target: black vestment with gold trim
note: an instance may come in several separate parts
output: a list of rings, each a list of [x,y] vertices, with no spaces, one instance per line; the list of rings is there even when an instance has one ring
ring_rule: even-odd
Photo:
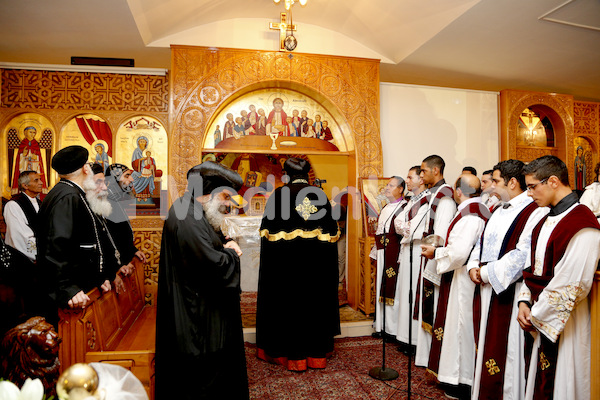
[[[325,194],[321,189],[308,185],[305,180],[296,180],[290,184],[276,189],[268,201],[260,229],[261,239],[261,251],[257,307],[257,351],[259,358],[285,365],[289,370],[304,370],[308,367],[324,369],[327,355],[333,351],[334,337],[340,333],[338,297],[338,266],[336,242],[340,235],[337,223],[332,217],[331,206]]]

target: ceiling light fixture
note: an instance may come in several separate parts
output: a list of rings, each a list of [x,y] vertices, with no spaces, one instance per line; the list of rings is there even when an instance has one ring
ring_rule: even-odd
[[[285,2],[285,9],[289,11],[294,4],[297,3],[298,3],[303,7],[307,4],[307,0],[284,0]],[[280,0],[273,0],[275,4],[278,4],[282,1]]]

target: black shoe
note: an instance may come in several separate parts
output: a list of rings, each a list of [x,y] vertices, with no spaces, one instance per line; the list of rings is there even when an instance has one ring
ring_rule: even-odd
[[[380,339],[382,338],[382,336],[381,332],[373,332],[372,335],[373,338]]]

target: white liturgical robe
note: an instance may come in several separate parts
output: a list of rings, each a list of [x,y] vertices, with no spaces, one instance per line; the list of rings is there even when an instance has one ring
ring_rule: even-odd
[[[520,279],[530,251],[532,230],[550,209],[546,207],[535,209],[529,217],[520,236],[515,249],[507,252],[499,259],[501,248],[511,225],[519,215],[533,200],[528,196],[526,191],[507,202],[510,206],[497,208],[488,221],[483,234],[483,250],[480,246],[482,241],[478,241],[472,253],[467,269],[478,267],[480,262],[488,263],[481,267],[481,275],[484,283],[481,287],[481,309],[480,332],[478,342],[478,348],[483,349],[485,345],[486,331],[492,292],[500,293],[507,289],[512,283],[516,283],[515,297],[518,295],[523,282],[515,282]],[[512,308],[507,346],[507,356],[504,374],[503,400],[519,400],[523,398],[525,387],[524,362],[524,334],[517,321],[518,305],[515,299]],[[479,351],[477,355],[473,385],[473,399],[477,399],[479,395],[481,373],[485,363],[483,359],[483,351]]]
[[[436,249],[435,254],[438,274],[449,273],[453,271],[453,276],[448,299],[438,371],[438,381],[454,385],[462,384],[471,385],[474,370],[475,356],[475,344],[473,326],[473,297],[475,285],[471,280],[466,270],[466,265],[470,254],[480,237],[486,222],[477,215],[464,215],[454,226],[449,234],[447,246]],[[480,197],[463,201],[458,207],[457,214],[471,203],[480,203]]]
[[[542,334],[554,343],[559,339],[554,388],[554,399],[590,399],[591,332],[589,294],[600,255],[600,230],[585,227],[575,234],[567,245],[565,252],[554,268],[554,275],[531,308],[531,321],[536,329],[525,395],[525,399],[533,399],[540,337]],[[580,204],[576,203],[566,211],[556,216],[549,216],[544,223],[538,237],[535,255],[535,263],[532,269],[533,275],[541,275],[544,265],[546,248],[551,234],[557,224]],[[531,301],[531,294],[527,286],[523,285],[518,301]]]
[[[376,295],[376,317],[374,323],[374,328],[377,333],[383,331],[383,313],[385,309],[385,332],[391,335],[396,335],[398,327],[399,290],[395,290],[394,305],[386,305],[379,301],[381,293],[381,288],[383,273],[385,266],[384,251],[390,250],[378,249],[376,253],[377,266]],[[396,217],[396,219],[401,217],[402,209],[406,204],[405,199],[399,199],[397,202],[389,203],[382,209],[378,219],[378,227],[375,235],[380,235],[390,232],[390,227],[394,230],[391,224],[394,214],[399,213]]]
[[[439,202],[435,214],[433,224],[433,234],[440,236],[445,240],[447,231],[456,211],[456,204],[453,198],[449,197],[443,197]],[[422,329],[418,329],[415,361],[415,365],[425,367],[428,365],[429,355],[432,337],[431,333],[422,328],[423,317],[422,302],[419,303],[419,314],[418,325]],[[437,261],[433,259],[427,261],[421,272],[420,291],[421,300],[423,297],[423,280],[426,279],[434,284],[433,320],[435,320],[435,313],[439,292],[440,276],[437,272]],[[426,226],[429,224],[430,215],[432,212],[431,207],[435,199],[436,194],[445,186],[450,187],[449,185],[445,184],[432,189],[428,209],[425,218],[425,222]],[[425,232],[430,230],[426,227]]]
[[[426,191],[422,191],[419,195],[413,196],[406,206],[403,212],[395,219],[396,231],[402,233],[403,237],[401,241],[399,260],[400,265],[397,291],[399,295],[398,316],[398,328],[396,338],[403,343],[415,345],[417,341],[417,336],[420,325],[413,318],[414,303],[421,262],[421,241],[426,224],[425,217],[428,208],[428,204],[423,204],[414,215],[412,219],[409,219],[412,207],[419,203],[422,197],[426,195]],[[411,271],[412,273],[412,302],[409,302],[409,290],[411,282]],[[411,266],[411,241],[412,243],[412,269]],[[409,339],[409,327],[412,332]]]

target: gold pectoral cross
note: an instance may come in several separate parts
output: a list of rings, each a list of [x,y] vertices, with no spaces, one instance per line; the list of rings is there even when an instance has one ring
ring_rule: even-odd
[[[289,24],[288,26],[287,19],[287,13],[283,12],[280,15],[280,23],[269,23],[269,28],[273,30],[280,30],[280,51],[285,51],[285,44],[284,44],[288,29],[289,30],[296,31],[296,24]]]

